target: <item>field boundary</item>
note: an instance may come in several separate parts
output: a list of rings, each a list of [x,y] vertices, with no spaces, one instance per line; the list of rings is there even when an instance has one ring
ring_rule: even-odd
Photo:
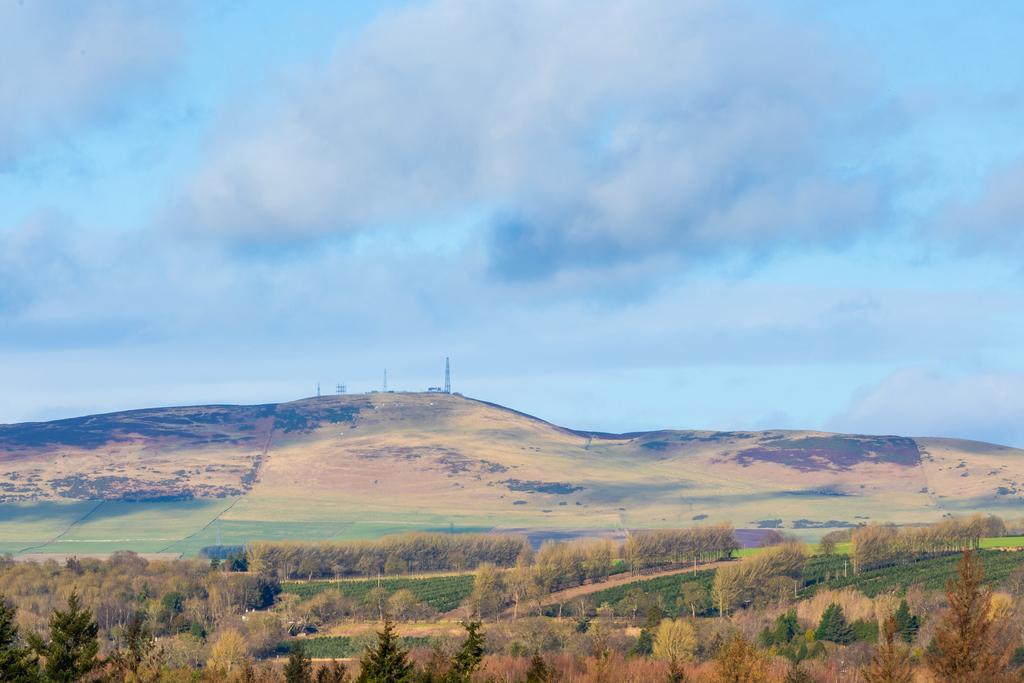
[[[17,551],[17,554],[23,554],[27,552],[48,546],[58,541],[75,527],[83,522],[93,515],[106,501],[101,499],[94,507],[80,517],[71,522],[67,527],[58,534],[45,542],[41,544],[33,545],[28,546]]]

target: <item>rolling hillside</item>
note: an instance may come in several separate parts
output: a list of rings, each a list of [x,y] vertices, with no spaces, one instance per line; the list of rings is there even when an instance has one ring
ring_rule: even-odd
[[[254,406],[207,406],[141,410],[49,422],[0,426],[0,552],[102,553],[126,547],[147,552],[190,553],[213,542],[238,543],[259,538],[329,539],[369,537],[409,529],[521,529],[537,535],[614,532],[631,528],[690,525],[700,521],[731,521],[738,527],[780,527],[808,535],[869,520],[915,522],[976,510],[1015,516],[1024,495],[1024,451],[989,444],[945,439],[831,434],[805,431],[719,432],[669,430],[618,435],[572,431],[502,407],[453,394],[373,393]]]

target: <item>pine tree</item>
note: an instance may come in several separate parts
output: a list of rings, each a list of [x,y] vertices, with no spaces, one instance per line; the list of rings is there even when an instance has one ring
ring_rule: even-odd
[[[19,629],[15,621],[16,609],[12,606],[8,605],[4,597],[0,594],[0,680],[12,683],[31,683],[38,680],[38,665],[29,648],[20,646]]]
[[[386,617],[383,631],[377,633],[377,645],[373,648],[368,648],[361,661],[362,669],[356,683],[408,683],[412,680],[413,665],[408,661],[407,654],[394,632],[394,623]]]
[[[455,656],[451,669],[445,679],[445,683],[468,683],[472,674],[478,667],[483,657],[485,646],[485,637],[480,631],[481,621],[469,621],[463,623],[467,636],[460,649]]]
[[[312,664],[311,659],[307,656],[304,645],[301,640],[296,640],[293,644],[290,651],[289,657],[284,669],[284,675],[287,683],[311,683],[312,679]]]
[[[898,635],[908,644],[913,642],[920,627],[918,616],[912,615],[907,600],[903,599],[893,616],[897,630]]]
[[[1007,668],[1010,656],[1010,648],[1002,643],[1001,625],[990,618],[988,612],[991,599],[991,589],[983,587],[984,572],[980,562],[971,551],[966,550],[959,564],[957,577],[947,582],[946,593],[948,607],[941,620],[927,654],[927,663],[937,679],[951,683],[995,683],[1012,680]]]
[[[146,613],[136,613],[122,633],[118,649],[109,656],[108,661],[119,679],[138,681],[139,680],[157,680],[162,658],[162,652],[157,646],[151,631],[145,621]]]
[[[332,660],[330,663],[322,665],[317,669],[314,679],[316,683],[347,683],[349,679],[346,667],[343,663]]]
[[[836,603],[832,603],[825,610],[815,634],[816,640],[832,642],[840,644],[848,644],[854,641],[853,631],[846,619],[841,606]]]
[[[867,683],[912,683],[914,676],[909,650],[902,642],[903,638],[895,615],[886,620],[883,629],[883,635],[881,643],[877,647],[874,656],[861,672]],[[901,607],[907,604],[904,600]]]
[[[47,680],[56,683],[75,683],[95,670],[98,664],[97,657],[99,646],[97,637],[98,626],[89,610],[81,606],[77,591],[73,591],[69,597],[66,611],[55,611],[49,620],[50,632],[50,641],[46,642],[36,635],[31,638],[32,647],[40,655],[45,658],[44,673]]]
[[[652,654],[654,642],[654,635],[649,629],[645,628],[641,630],[641,631],[637,641],[634,645],[630,652],[635,655],[648,656]]]
[[[526,672],[525,683],[549,683],[552,679],[552,674],[544,659],[539,653],[535,653]]]
[[[767,627],[759,634],[759,642],[764,647],[769,647],[773,645],[786,645],[790,643],[795,636],[802,633],[795,609],[790,611],[777,617],[773,627]]]

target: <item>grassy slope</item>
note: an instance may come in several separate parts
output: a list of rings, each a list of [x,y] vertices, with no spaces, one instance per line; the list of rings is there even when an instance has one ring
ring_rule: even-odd
[[[355,419],[320,419],[311,431],[277,428],[251,488],[243,496],[208,500],[149,503],[106,503],[94,514],[72,526],[95,505],[89,502],[0,504],[0,550],[16,551],[51,541],[42,549],[55,552],[95,552],[125,548],[193,553],[205,545],[265,539],[363,539],[412,529],[569,529],[597,531],[694,524],[694,517],[746,527],[761,519],[780,518],[788,528],[798,519],[915,522],[936,520],[945,512],[991,511],[1005,513],[1020,502],[1015,496],[997,496],[996,488],[1024,480],[1024,462],[1019,451],[983,444],[933,439],[918,440],[926,456],[915,466],[870,460],[845,468],[797,468],[769,460],[738,461],[735,453],[763,444],[767,438],[830,438],[826,435],[800,432],[749,433],[665,432],[620,436],[578,434],[506,409],[454,396],[428,394],[374,394],[281,404],[290,426],[302,413],[358,410]],[[205,486],[237,487],[245,467],[269,443],[265,438],[241,439],[246,433],[261,435],[262,423],[254,418],[250,431],[222,428],[237,440],[237,445],[131,441],[85,451],[71,448],[47,455],[30,450],[0,457],[9,469],[46,478],[46,462],[55,461],[55,474],[109,475],[111,471],[147,482],[178,476],[184,487],[192,476]],[[805,528],[797,533],[812,539],[822,530]],[[538,482],[552,491],[528,490]],[[204,423],[204,438],[215,428]]]

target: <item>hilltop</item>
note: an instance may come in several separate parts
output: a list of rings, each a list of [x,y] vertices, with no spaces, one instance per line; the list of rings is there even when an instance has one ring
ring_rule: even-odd
[[[148,409],[38,423],[0,425],[0,549],[19,551],[105,551],[125,547],[148,551],[191,552],[202,544],[269,538],[344,538],[373,536],[405,529],[518,529],[535,534],[606,533],[630,529],[730,520],[738,527],[782,528],[806,533],[871,521],[922,522],[972,510],[1008,513],[1024,496],[1024,451],[991,444],[946,439],[834,434],[809,431],[724,432],[672,430],[617,434],[572,430],[493,404],[456,395],[429,393],[371,393],[252,406],[206,406]]]

